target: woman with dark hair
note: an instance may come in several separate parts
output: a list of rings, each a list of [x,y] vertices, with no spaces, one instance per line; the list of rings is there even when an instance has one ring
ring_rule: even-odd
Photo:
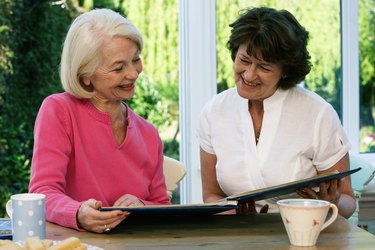
[[[203,195],[204,202],[211,202],[219,200],[227,196],[307,178],[323,173],[349,170],[349,158],[348,153],[350,146],[337,114],[331,105],[316,94],[298,85],[310,71],[311,66],[309,52],[307,51],[308,33],[299,23],[291,13],[285,10],[277,10],[265,7],[246,9],[232,25],[232,29],[228,44],[234,64],[234,76],[236,87],[227,90],[212,98],[203,109],[197,131],[200,149]],[[327,200],[337,205],[342,216],[350,217],[356,206],[349,176],[343,179],[320,184],[319,191],[308,188],[296,192],[302,197]],[[279,212],[275,204],[279,197],[255,203],[242,203],[236,213]]]

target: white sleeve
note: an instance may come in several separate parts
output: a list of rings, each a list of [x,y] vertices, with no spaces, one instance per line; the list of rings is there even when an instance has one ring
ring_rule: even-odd
[[[204,106],[204,107],[200,115],[199,121],[198,122],[198,126],[196,130],[196,136],[201,148],[208,153],[213,154],[215,154],[213,147],[211,143],[211,127],[210,125],[212,117],[210,117],[210,106],[211,101]]]
[[[327,169],[331,167],[336,163],[350,150],[351,146],[347,138],[342,126],[339,118],[336,112],[330,104],[327,104],[322,110],[317,117],[316,122],[314,129],[314,135],[313,146],[314,150],[313,163],[317,168],[319,172]]]

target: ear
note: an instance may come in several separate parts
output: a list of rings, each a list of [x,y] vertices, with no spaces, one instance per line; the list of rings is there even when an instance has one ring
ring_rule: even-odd
[[[89,78],[87,77],[82,77],[82,83],[87,86],[90,86],[91,82]]]

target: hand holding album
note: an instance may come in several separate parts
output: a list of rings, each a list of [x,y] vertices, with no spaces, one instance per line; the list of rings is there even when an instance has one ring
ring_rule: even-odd
[[[103,207],[99,209],[102,211],[108,211],[117,210],[128,211],[132,214],[151,215],[165,215],[169,216],[176,215],[196,215],[213,214],[239,208],[239,203],[248,202],[253,202],[281,196],[284,195],[296,192],[296,191],[307,187],[311,188],[318,187],[321,182],[325,182],[333,180],[338,180],[344,177],[352,174],[360,170],[362,168],[358,168],[347,171],[338,173],[330,173],[283,184],[260,189],[229,196],[219,202],[215,203],[191,204],[154,205],[151,205],[139,207],[134,206],[124,207]]]

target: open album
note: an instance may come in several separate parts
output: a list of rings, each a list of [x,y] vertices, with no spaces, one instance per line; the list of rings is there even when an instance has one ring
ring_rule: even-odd
[[[283,184],[260,189],[250,191],[226,197],[226,198],[215,203],[189,204],[156,205],[120,207],[103,207],[99,209],[102,211],[119,210],[131,212],[133,214],[141,214],[148,215],[146,214],[173,215],[198,215],[213,214],[237,208],[238,202],[263,200],[277,197],[293,193],[298,190],[308,187],[313,188],[319,186],[319,183],[329,181],[335,179],[339,179],[352,174],[360,170],[362,168],[357,168],[345,172],[324,174]]]

